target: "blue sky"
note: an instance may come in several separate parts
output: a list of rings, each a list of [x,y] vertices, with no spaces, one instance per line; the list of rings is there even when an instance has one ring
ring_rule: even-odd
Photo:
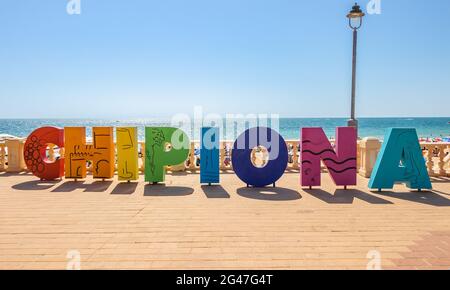
[[[201,105],[207,113],[275,113],[288,117],[345,117],[349,115],[351,68],[351,32],[344,17],[354,2],[339,0],[308,1],[294,0],[115,0],[81,0],[81,15],[67,15],[66,0],[2,0],[0,10],[0,98],[2,107],[0,118],[46,118],[51,117],[110,118],[131,118],[170,115],[177,113],[192,113],[194,105]],[[380,15],[368,15],[360,32],[359,43],[357,115],[361,117],[392,116],[448,116],[450,104],[450,1],[400,0],[381,0],[382,10]],[[365,11],[368,0],[359,2]]]

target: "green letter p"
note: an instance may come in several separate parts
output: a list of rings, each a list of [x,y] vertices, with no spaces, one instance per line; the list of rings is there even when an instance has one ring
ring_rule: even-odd
[[[190,142],[189,137],[180,129],[168,127],[145,127],[145,137],[146,141],[145,148],[146,155],[145,160],[145,181],[153,183],[164,182],[165,180],[165,166],[178,165],[185,162],[187,159],[189,154]]]

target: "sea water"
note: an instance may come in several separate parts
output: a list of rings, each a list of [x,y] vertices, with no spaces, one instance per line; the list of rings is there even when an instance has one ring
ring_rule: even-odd
[[[124,126],[134,126],[138,127],[139,140],[144,140],[144,127],[157,126],[171,126],[170,119],[150,119],[139,119],[121,120],[113,119],[109,120],[105,119],[0,119],[0,134],[8,134],[20,137],[26,137],[34,130],[43,126],[55,126],[59,127],[72,126],[83,126],[87,127],[87,136],[90,137],[92,132],[90,128],[94,126],[111,126],[115,127]],[[376,137],[382,139],[387,129],[391,127],[410,128],[416,128],[419,136],[425,138],[444,138],[450,136],[450,117],[443,118],[363,118],[359,119],[359,137]],[[279,121],[279,131],[284,138],[288,140],[294,140],[299,139],[300,132],[300,128],[305,127],[322,127],[329,138],[335,137],[335,127],[346,126],[348,120],[344,118],[281,118]],[[228,140],[234,140],[237,134],[242,132],[245,128],[238,128],[237,130],[226,132],[222,137]],[[192,130],[199,132],[200,128],[195,128],[192,124]]]

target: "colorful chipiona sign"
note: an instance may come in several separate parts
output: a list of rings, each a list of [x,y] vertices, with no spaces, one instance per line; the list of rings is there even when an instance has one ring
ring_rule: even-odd
[[[32,132],[25,143],[24,156],[27,167],[36,176],[42,180],[53,180],[65,176],[66,179],[85,179],[87,174],[87,162],[91,162],[93,178],[105,180],[113,178],[117,169],[118,181],[130,181],[137,180],[139,176],[138,161],[138,140],[136,127],[93,127],[92,133],[92,144],[86,144],[86,127],[43,127]],[[326,166],[330,175],[337,186],[357,186],[357,137],[355,129],[351,127],[338,127],[336,131],[336,140],[334,148],[326,136],[322,128],[302,128],[299,142],[301,146],[300,156],[301,162],[300,185],[304,187],[321,187],[321,161]],[[247,130],[235,140],[231,154],[234,172],[247,186],[260,187],[275,185],[288,166],[288,150],[285,141],[281,135],[273,129],[264,127],[256,127]],[[369,188],[377,190],[392,189],[395,183],[404,183],[411,189],[419,190],[432,188],[430,180],[415,129],[395,128],[388,130],[369,183]],[[145,181],[153,184],[165,181],[166,166],[183,164],[189,156],[190,140],[186,133],[179,129],[168,127],[146,127],[145,132]],[[205,127],[201,129],[200,156],[200,184],[220,184],[219,157],[220,132],[218,128]],[[254,148],[265,147],[269,156],[264,167],[255,166],[251,158]],[[50,161],[47,157],[47,144],[53,144],[63,149],[65,158]],[[116,147],[114,143],[114,130],[116,134]]]

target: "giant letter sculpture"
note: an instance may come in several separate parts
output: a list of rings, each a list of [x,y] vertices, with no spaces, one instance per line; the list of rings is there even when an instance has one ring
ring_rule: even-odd
[[[186,161],[188,157],[190,145],[189,137],[181,129],[166,127],[145,127],[146,137],[146,146],[145,150],[146,154],[145,159],[145,181],[153,183],[164,182],[165,180],[165,166],[174,165],[178,165]]]
[[[369,184],[369,188],[374,189],[392,189],[395,182],[405,183],[410,189],[432,189],[432,187],[420,146],[419,140],[415,129],[390,128],[385,137],[382,148],[378,156]]]
[[[336,185],[341,186],[345,186],[356,185],[357,147],[356,129],[352,127],[340,127],[336,129],[336,151],[334,151],[332,146],[325,134],[322,128],[302,128],[301,131],[301,186],[321,186],[321,160],[323,161]]]
[[[117,147],[118,178],[120,181],[127,180],[125,181],[136,180],[139,178],[138,157],[138,148],[137,127],[120,127],[116,129]]]
[[[287,167],[288,159],[288,155],[287,146],[284,139],[273,129],[264,127],[257,127],[249,129],[240,135],[234,144],[232,152],[232,162],[234,171],[239,178],[249,186],[259,187],[263,187],[271,184],[275,185],[275,183],[284,173]],[[251,156],[253,149],[260,146],[264,146],[267,150],[269,155],[269,159],[266,165],[261,168],[254,166],[251,159]]]
[[[53,161],[48,160],[46,150],[49,143],[57,146],[60,148],[64,147],[64,129],[53,127],[43,127],[33,131],[27,139],[24,148],[24,159],[28,169],[36,176],[43,180],[53,180],[62,177],[64,174],[64,160],[63,158]]]
[[[219,183],[219,149],[220,145],[219,136],[219,128],[212,128],[206,127],[201,129],[201,139],[200,162],[200,183],[203,184]]]
[[[65,174],[66,178],[81,179],[85,179],[87,169],[86,162],[91,160],[92,164],[93,177],[101,179],[109,179],[114,176],[115,154],[113,138],[113,127],[93,127],[93,145],[86,145],[86,131],[85,127],[66,127],[64,130],[66,143],[65,150],[65,167],[66,171]]]

